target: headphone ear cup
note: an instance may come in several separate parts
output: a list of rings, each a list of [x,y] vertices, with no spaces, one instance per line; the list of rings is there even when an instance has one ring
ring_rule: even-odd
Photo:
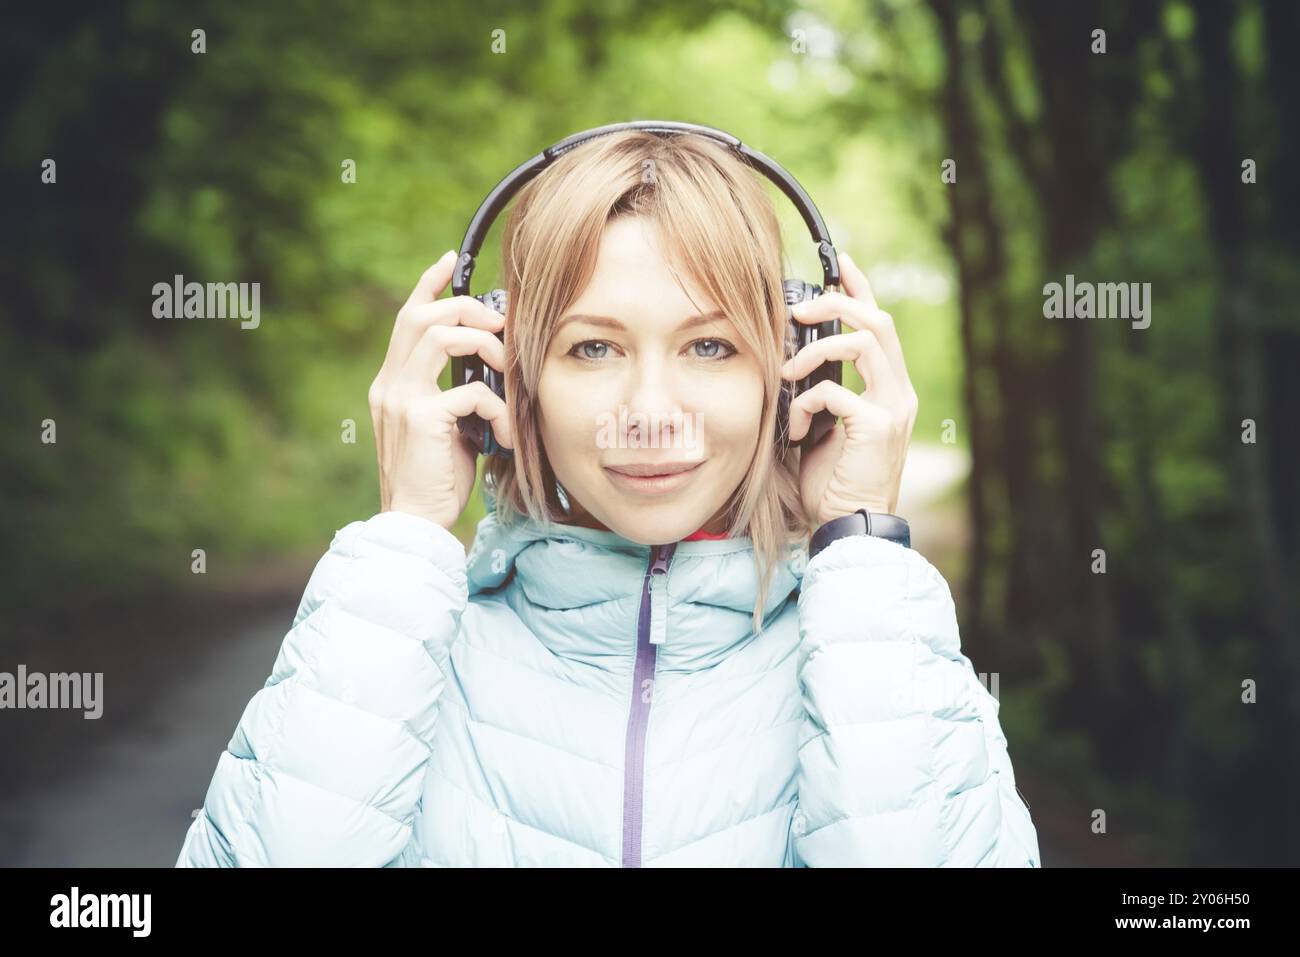
[[[494,289],[489,292],[477,295],[474,297],[499,313],[503,316],[506,314],[506,310],[508,303],[508,294],[506,290],[500,289]]]
[[[821,410],[813,415],[809,429],[802,442],[803,451],[806,456],[836,424],[838,416],[828,410]],[[798,385],[799,391],[807,391],[824,381],[830,381],[838,385],[842,384],[842,361],[832,360],[823,363],[808,374]],[[840,335],[842,330],[841,320],[836,317],[828,321],[812,324],[800,324],[799,335],[800,348],[825,338]],[[820,286],[813,286],[814,292],[809,298],[816,298],[824,292]]]
[[[804,331],[810,328],[794,319],[791,306],[815,298],[820,292],[821,287],[796,279],[784,279],[782,285],[786,308],[786,321],[784,345],[784,360],[791,359],[808,340]],[[789,411],[791,402],[799,393],[799,382],[782,379],[778,400],[776,428],[776,442],[780,453],[784,455],[789,447]],[[806,455],[813,443],[806,440],[801,443],[801,448]],[[810,429],[809,438],[813,435]]]
[[[504,401],[506,397],[504,375],[487,364],[477,355],[452,356],[452,383],[454,387],[477,381],[484,381],[494,393]],[[489,423],[475,412],[458,420],[458,429],[470,442],[479,453],[485,455],[497,454],[512,458],[512,450],[499,444],[496,440]],[[495,289],[473,297],[505,317],[508,306],[508,293],[502,289]],[[504,344],[504,330],[496,334]]]

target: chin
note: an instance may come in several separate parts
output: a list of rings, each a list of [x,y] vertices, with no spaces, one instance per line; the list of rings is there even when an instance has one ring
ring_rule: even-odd
[[[611,502],[607,504],[609,513],[614,520],[603,520],[603,524],[622,537],[639,544],[653,545],[679,541],[697,530],[716,510],[705,510],[696,517],[685,512],[681,503],[665,502],[653,505],[638,503]]]

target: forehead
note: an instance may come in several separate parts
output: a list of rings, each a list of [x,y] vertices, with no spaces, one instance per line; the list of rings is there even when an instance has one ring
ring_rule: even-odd
[[[643,217],[622,216],[609,223],[603,233],[591,282],[570,307],[569,313],[589,313],[648,320],[656,316],[665,320],[681,318],[718,307],[680,268],[675,276],[650,222]]]

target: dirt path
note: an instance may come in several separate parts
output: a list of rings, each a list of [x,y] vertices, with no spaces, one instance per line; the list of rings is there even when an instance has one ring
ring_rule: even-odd
[[[147,609],[104,611],[66,622],[62,629],[0,646],[0,670],[13,671],[19,661],[31,672],[103,672],[103,716],[87,721],[80,711],[7,711],[0,715],[0,744],[6,786],[0,791],[0,866],[173,866],[194,808],[199,807],[216,763],[248,700],[264,683],[292,618],[312,564],[298,560],[263,568],[251,579],[227,583],[168,604]]]

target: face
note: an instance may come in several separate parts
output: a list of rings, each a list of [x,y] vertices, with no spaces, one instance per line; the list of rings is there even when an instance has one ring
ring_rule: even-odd
[[[639,217],[623,216],[610,222],[604,232],[592,281],[561,319],[545,358],[538,393],[541,435],[546,454],[571,504],[570,523],[611,530],[642,545],[679,541],[699,529],[722,533],[725,506],[749,469],[756,450],[764,390],[758,360],[741,341],[733,324],[695,287],[680,288],[656,242],[651,225]],[[655,473],[648,477],[631,477],[622,469]],[[663,478],[662,472],[689,468]]]

